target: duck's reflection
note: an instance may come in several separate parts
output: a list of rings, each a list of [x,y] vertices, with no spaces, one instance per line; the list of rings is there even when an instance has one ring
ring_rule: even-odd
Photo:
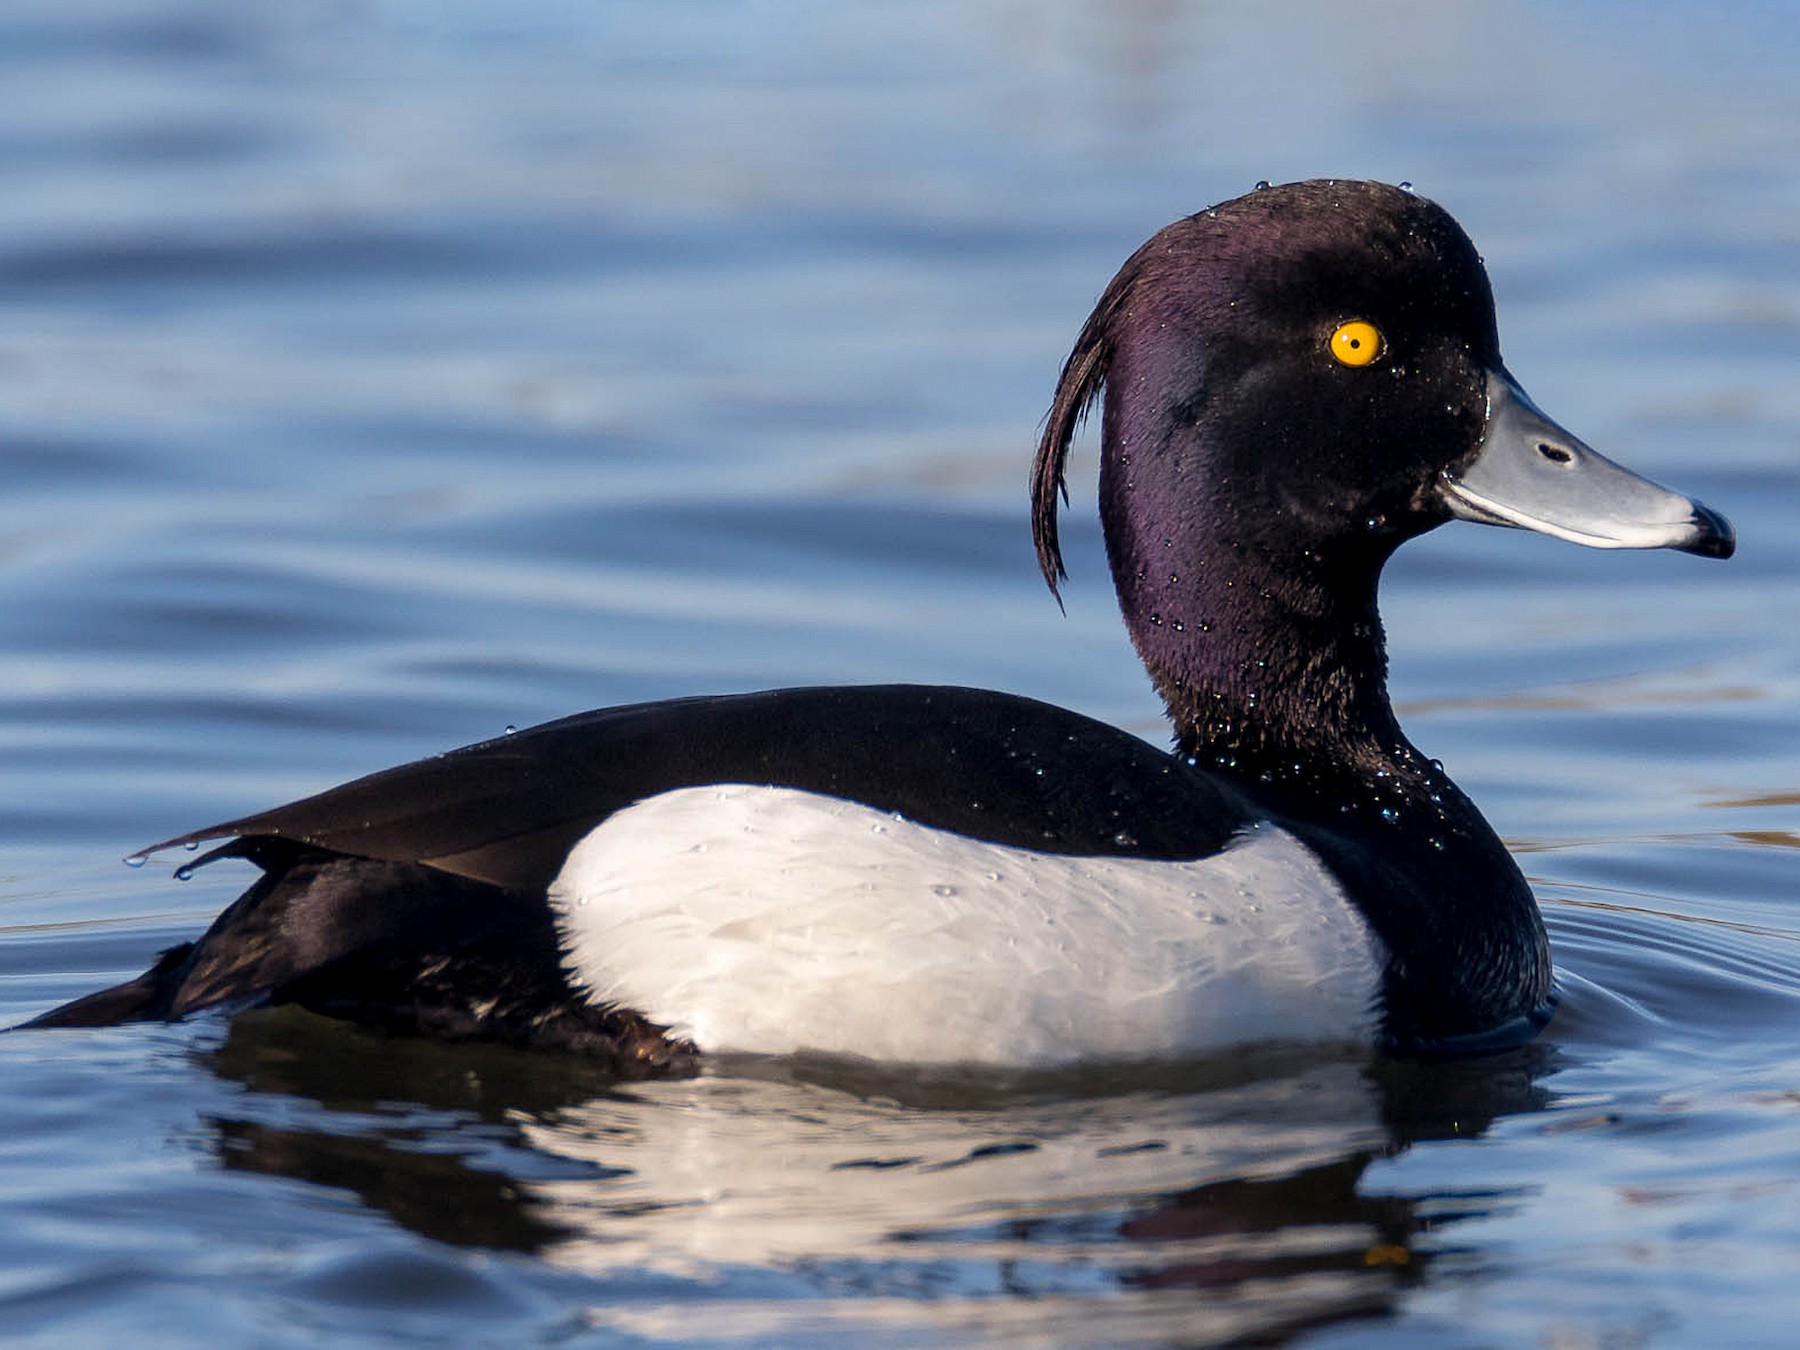
[[[1502,1195],[1413,1197],[1370,1193],[1363,1176],[1370,1162],[1424,1140],[1480,1133],[1496,1116],[1541,1105],[1536,1055],[1447,1066],[1372,1065],[1351,1053],[1263,1053],[1147,1070],[997,1080],[991,1075],[922,1075],[799,1061],[730,1063],[697,1080],[622,1086],[570,1059],[368,1036],[296,1011],[240,1016],[207,1059],[213,1071],[248,1088],[232,1118],[211,1122],[221,1162],[350,1191],[369,1207],[438,1242],[532,1254],[562,1269],[710,1280],[754,1270],[777,1277],[770,1294],[881,1306],[929,1302],[941,1331],[949,1308],[994,1310],[1010,1298],[1055,1299],[1074,1315],[1172,1320],[1185,1339],[1269,1338],[1345,1316],[1382,1316],[1431,1260],[1421,1232],[1506,1203]],[[679,1314],[688,1335],[705,1334],[695,1317],[742,1318],[743,1307],[727,1299]],[[641,1305],[630,1313],[637,1332],[658,1330]]]

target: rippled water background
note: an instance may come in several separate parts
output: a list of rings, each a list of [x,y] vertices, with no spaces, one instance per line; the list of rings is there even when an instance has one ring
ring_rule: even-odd
[[[823,1063],[722,1064],[701,1081],[621,1088],[568,1061],[379,1040],[300,1015],[0,1039],[0,1336],[34,1344],[873,1344],[1784,1345],[1800,1316],[1800,584],[1800,15],[1776,2],[1208,3],[1144,0],[644,4],[460,0],[10,0],[0,20],[0,1009],[9,1022],[125,974],[204,924],[244,879],[217,867],[186,886],[115,861],[147,841],[526,722],[626,699],[813,682],[911,679],[992,685],[1059,701],[1160,738],[1155,705],[1120,632],[1079,485],[1067,618],[1033,574],[1023,478],[1054,373],[1099,287],[1151,229],[1262,179],[1337,174],[1412,180],[1466,223],[1492,267],[1510,364],[1543,405],[1595,444],[1727,511],[1743,538],[1735,561],[1589,552],[1514,533],[1453,526],[1403,553],[1386,588],[1395,690],[1415,741],[1445,761],[1519,853],[1545,904],[1567,997],[1540,1043],[1506,1059],[1432,1070],[1293,1055],[1019,1082],[855,1071]]]

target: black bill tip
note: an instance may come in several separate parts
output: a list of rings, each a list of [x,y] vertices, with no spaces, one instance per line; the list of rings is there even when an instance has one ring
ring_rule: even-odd
[[[1700,503],[1695,502],[1691,537],[1674,546],[1680,551],[1701,556],[1723,559],[1730,558],[1735,551],[1736,541],[1734,528],[1724,516]]]

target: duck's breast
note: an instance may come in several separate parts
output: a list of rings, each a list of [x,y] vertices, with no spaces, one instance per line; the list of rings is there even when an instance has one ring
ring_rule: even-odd
[[[570,974],[594,1001],[623,1005],[691,1036],[705,1051],[826,1052],[895,1061],[1039,1065],[1180,1055],[1264,1040],[1370,1038],[1382,963],[1376,939],[1332,875],[1295,836],[1268,822],[1251,825],[1214,856],[1189,861],[1043,854],[930,827],[851,801],[789,789],[730,784],[681,789],[652,797],[611,815],[577,845],[550,890]]]

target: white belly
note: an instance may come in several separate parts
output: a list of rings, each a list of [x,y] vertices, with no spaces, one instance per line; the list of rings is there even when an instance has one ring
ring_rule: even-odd
[[[712,1051],[849,1053],[889,1061],[1042,1065],[1173,1056],[1259,1041],[1364,1039],[1372,1035],[1380,964],[1368,926],[1318,859],[1291,835],[1268,823],[1249,829],[1215,858],[1183,862],[1053,855],[974,840],[839,799],[787,789],[721,784],[677,790],[645,800],[611,816],[577,845],[549,890],[570,972],[592,999],[636,1009]]]

